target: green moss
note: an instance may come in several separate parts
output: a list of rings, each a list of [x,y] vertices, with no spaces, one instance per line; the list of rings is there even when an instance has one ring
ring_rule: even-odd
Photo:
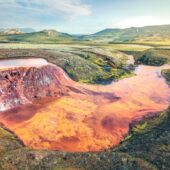
[[[168,84],[170,85],[170,69],[165,69],[163,70],[162,70],[161,74],[162,72],[162,74],[165,78]]]
[[[12,134],[2,128],[1,126],[0,128],[0,139],[6,138],[13,139],[15,138],[13,137],[15,136],[11,135]]]
[[[138,127],[137,132],[132,129],[131,133],[131,137],[120,145],[117,150],[123,152],[125,152],[136,158],[137,157],[147,161],[156,166],[159,170],[167,169],[168,166],[169,168],[169,157],[167,153],[169,148],[170,141],[168,136],[170,135],[169,120],[170,122],[170,108],[166,111],[161,113],[157,116],[153,118],[148,118],[143,121],[139,124],[136,125],[135,128]]]
[[[142,132],[147,128],[148,124],[149,123],[145,122],[144,123],[136,125],[137,126],[133,128],[133,132],[136,133],[141,133]]]
[[[170,151],[170,144],[166,144],[162,145],[158,145],[158,149],[162,152],[166,152],[169,153]]]
[[[151,49],[147,50],[143,52],[136,54],[135,59],[136,59],[136,63],[141,64],[143,64],[155,66],[160,66],[170,62],[170,50],[166,49]]]
[[[23,146],[22,144],[15,135],[6,130],[2,127],[0,127],[0,156],[2,156],[9,151],[12,150],[20,148],[24,147]]]
[[[145,133],[149,131],[153,128],[157,126],[163,122],[163,121],[167,119],[167,113],[165,112],[160,113],[158,116],[157,116],[153,118],[147,118],[147,119],[140,122],[133,127],[131,131],[133,135],[134,134],[140,134]]]

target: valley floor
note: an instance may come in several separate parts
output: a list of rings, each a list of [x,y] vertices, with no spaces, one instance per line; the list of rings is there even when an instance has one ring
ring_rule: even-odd
[[[169,124],[170,118],[170,109],[165,110],[167,111],[162,112],[153,118],[147,118],[136,124],[131,124],[130,132],[123,142],[118,146],[105,151],[92,153],[89,152],[85,153],[73,153],[63,152],[47,151],[33,150],[24,146],[20,139],[7,129],[2,126],[0,128],[0,169],[10,169],[19,170],[32,169],[71,170],[106,170],[110,169],[117,170],[167,170],[170,166],[169,162],[170,156],[170,128]],[[63,46],[53,47],[52,51],[48,49],[44,50],[40,49],[32,49],[34,45],[26,46],[22,46],[20,50],[16,49],[19,45],[13,46],[15,49],[9,49],[10,45],[3,46],[3,49],[0,49],[0,57],[2,58],[30,56],[43,57],[63,68],[71,78],[79,82],[92,83],[107,83],[102,80],[108,80],[111,76],[111,80],[117,80],[121,78],[132,76],[133,68],[127,69],[126,63],[128,59],[126,54],[115,50],[119,50],[137,54],[135,60],[139,61],[143,64],[147,64],[151,61],[153,61],[153,55],[151,60],[140,60],[144,56],[140,54],[152,47],[140,46],[139,48],[126,46],[127,47],[117,46],[106,49],[106,47],[101,47],[105,49],[96,48],[96,50],[86,47],[75,46],[77,47]],[[169,69],[168,69],[162,71],[162,75],[166,78],[168,84],[170,79]],[[96,79],[96,74],[99,73],[97,77],[99,79]],[[49,48],[44,46],[40,48]],[[158,61],[162,62],[162,58]],[[152,55],[156,53],[151,52]],[[83,67],[84,64],[87,67]],[[165,61],[168,62],[169,59]]]

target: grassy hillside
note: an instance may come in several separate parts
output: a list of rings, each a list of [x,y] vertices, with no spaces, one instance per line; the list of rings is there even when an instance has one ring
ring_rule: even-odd
[[[134,27],[123,29],[106,29],[91,35],[80,35],[82,36],[75,35],[71,35],[64,33],[58,32],[54,30],[48,30],[37,32],[27,33],[23,33],[22,30],[14,31],[16,30],[7,30],[6,33],[0,33],[0,42],[21,42],[40,43],[51,44],[62,43],[66,43],[70,42],[74,43],[75,41],[81,43],[99,43],[103,42],[108,43],[130,43],[139,44],[160,45],[170,45],[170,25],[163,25],[159,26],[154,26],[138,27]]]
[[[52,43],[65,42],[70,41],[74,38],[70,35],[65,33],[61,33],[54,30],[45,30],[43,31],[30,33],[14,34],[11,35],[5,34],[0,35],[0,41],[3,42],[3,41],[8,42],[22,42],[39,43]]]
[[[123,29],[106,29],[104,30],[91,35],[81,37],[83,38],[81,39],[88,40],[103,41],[110,42],[114,42],[112,43],[119,42],[131,43],[156,44],[170,44],[170,25],[163,25],[161,26],[153,26],[139,27],[135,27]]]

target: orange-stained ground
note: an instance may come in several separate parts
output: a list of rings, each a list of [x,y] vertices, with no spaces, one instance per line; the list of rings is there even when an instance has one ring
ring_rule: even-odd
[[[144,116],[165,110],[169,106],[170,90],[164,79],[160,75],[160,70],[167,66],[161,67],[139,66],[136,71],[136,76],[115,82],[114,81],[111,85],[103,86],[79,84],[72,81],[68,85],[70,90],[69,94],[58,99],[52,98],[45,98],[40,100],[36,100],[33,104],[28,104],[0,113],[0,121],[17,135],[28,146],[35,149],[61,150],[71,152],[77,152],[98,151],[110,148],[118,144],[127,135],[129,128],[129,124],[136,119],[140,119]]]

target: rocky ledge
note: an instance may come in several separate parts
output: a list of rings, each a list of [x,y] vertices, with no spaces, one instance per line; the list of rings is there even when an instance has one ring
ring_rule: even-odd
[[[66,78],[65,74],[59,67],[49,64],[39,67],[22,67],[10,69],[2,70],[0,72],[0,111],[3,111],[17,106],[21,104],[31,103],[34,99],[41,98],[48,96],[59,97],[67,93],[67,89],[63,86],[63,84],[70,80]]]

